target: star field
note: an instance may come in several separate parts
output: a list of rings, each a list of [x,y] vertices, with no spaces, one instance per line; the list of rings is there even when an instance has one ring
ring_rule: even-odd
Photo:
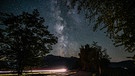
[[[134,55],[127,52],[125,52],[123,47],[114,47],[113,43],[112,42],[109,38],[105,36],[104,31],[103,29],[102,31],[98,30],[97,32],[93,32],[92,30],[92,26],[90,26],[94,23],[92,23],[88,25],[88,23],[84,17],[84,16],[83,12],[79,14],[78,15],[76,10],[69,10],[64,3],[61,3],[61,0],[1,0],[0,3],[0,12],[4,12],[9,13],[19,14],[24,11],[31,12],[35,9],[38,9],[41,15],[41,17],[44,17],[45,21],[45,25],[49,26],[49,31],[56,35],[59,39],[58,43],[55,46],[54,44],[53,50],[49,53],[56,55],[65,56],[67,57],[74,56],[78,57],[79,49],[79,48],[81,45],[90,44],[94,41],[98,42],[99,45],[107,49],[107,52],[110,56],[112,58],[111,61],[117,61],[126,60],[127,55],[128,56],[130,56]]]

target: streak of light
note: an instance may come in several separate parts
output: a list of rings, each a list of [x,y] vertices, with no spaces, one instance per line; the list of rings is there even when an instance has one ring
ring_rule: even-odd
[[[42,72],[49,73],[59,73],[66,72],[68,70],[64,68],[61,69],[57,69],[45,70],[39,70],[41,69],[37,70],[24,70],[24,72],[32,72],[35,73],[33,72],[42,73]],[[12,73],[14,71],[0,71],[0,74],[8,73]]]
[[[61,72],[66,72],[68,70],[64,68],[62,69],[58,69],[46,70],[32,70],[32,72],[54,72],[52,73]],[[30,70],[29,72],[31,72]]]

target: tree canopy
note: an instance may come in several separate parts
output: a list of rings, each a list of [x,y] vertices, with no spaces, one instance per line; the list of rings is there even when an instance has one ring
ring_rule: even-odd
[[[109,63],[110,62],[110,58],[108,54],[106,53],[106,49],[102,49],[102,47],[98,45],[96,45],[98,44],[94,42],[92,45],[89,45],[87,44],[83,46],[81,46],[79,56],[80,56],[80,60],[82,67],[83,70],[94,72],[99,73],[99,68],[104,67],[104,65]]]
[[[40,17],[40,15],[38,11],[36,10],[35,9],[32,13],[24,12],[19,15],[15,15],[11,13],[12,14],[4,13],[0,13],[0,58],[5,57],[5,60],[18,71],[19,74],[21,74],[23,69],[26,67],[37,66],[41,64],[40,61],[51,49],[52,51],[52,45],[56,44],[57,42],[57,37],[52,34],[48,31],[48,26],[43,25],[44,21],[44,18]]]
[[[134,7],[135,1],[129,0],[70,0],[71,4],[71,7],[77,7],[78,11],[78,12],[83,11],[85,12],[85,15],[87,19],[95,23],[93,27],[94,32],[97,28],[104,29],[106,29],[106,32],[105,32],[109,38],[110,37],[113,41],[115,46],[124,46],[126,51],[132,52],[135,51],[135,29],[134,31],[135,27],[135,5]]]

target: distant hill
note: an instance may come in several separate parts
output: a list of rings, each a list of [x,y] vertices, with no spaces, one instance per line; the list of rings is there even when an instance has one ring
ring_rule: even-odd
[[[77,69],[79,66],[79,62],[78,64],[79,60],[79,59],[75,57],[64,57],[51,55],[47,55],[44,59],[46,64],[49,66],[47,67],[65,67],[69,69]]]
[[[62,67],[66,67],[70,69],[74,69],[79,68],[79,58],[73,57],[64,57],[51,55],[47,55],[44,59],[46,64],[49,66],[47,67],[53,67],[57,66]],[[111,68],[119,68],[130,69],[134,69],[135,67],[135,61],[131,60],[126,60],[128,61],[115,62],[111,62],[109,66]]]
[[[126,60],[128,61],[115,62],[111,62],[110,67],[115,68],[126,68],[124,69],[128,68],[126,69],[130,68],[128,69],[133,68],[135,68],[135,61],[133,60]]]
[[[121,69],[121,72],[124,74],[124,72],[127,72],[128,76],[135,76],[135,61],[132,60],[122,61],[121,62],[113,62],[110,64],[110,68],[114,68],[114,69]],[[123,72],[122,69],[123,69]],[[129,74],[131,74],[129,75]],[[126,73],[125,74],[126,74]],[[126,76],[127,76],[127,75]]]

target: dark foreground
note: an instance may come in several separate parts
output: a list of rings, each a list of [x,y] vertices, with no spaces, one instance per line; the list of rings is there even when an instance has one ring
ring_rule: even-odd
[[[80,71],[69,71],[65,72],[61,72],[57,73],[59,72],[55,73],[45,72],[31,73],[23,73],[23,76],[92,76],[90,72]],[[0,76],[17,76],[17,74],[13,74],[9,73],[8,74],[4,73],[6,74],[0,74]]]

